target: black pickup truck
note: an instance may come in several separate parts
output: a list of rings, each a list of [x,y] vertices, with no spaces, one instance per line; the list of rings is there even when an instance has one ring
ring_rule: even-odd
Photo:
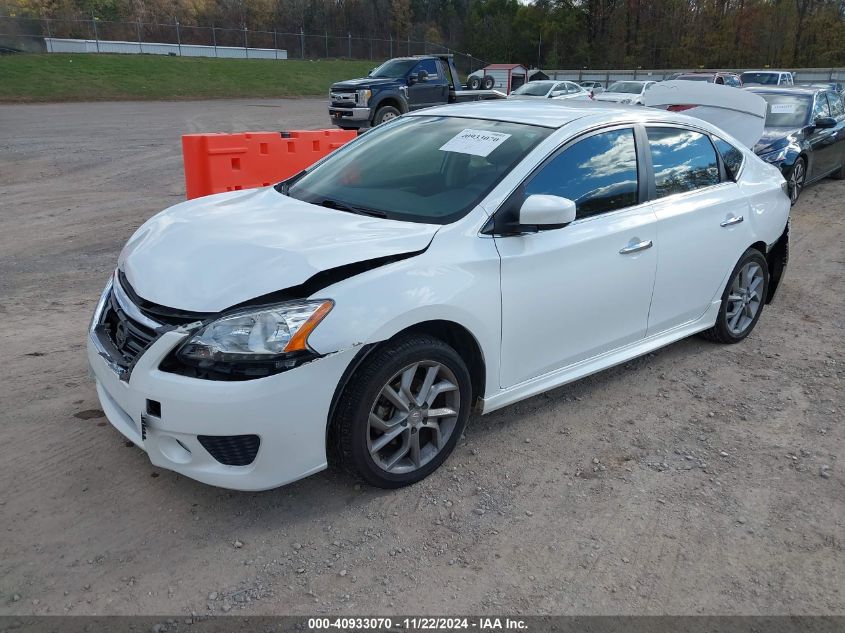
[[[505,94],[494,90],[460,90],[461,85],[452,55],[443,54],[393,58],[371,71],[367,77],[339,82],[331,85],[329,111],[332,124],[345,129],[359,129],[378,125],[412,110],[462,101],[503,98]]]

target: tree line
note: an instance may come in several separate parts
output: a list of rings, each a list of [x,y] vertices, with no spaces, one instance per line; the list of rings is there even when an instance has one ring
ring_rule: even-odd
[[[93,16],[106,21],[174,22],[190,25],[313,33],[402,40],[411,39],[439,44],[490,62],[514,62],[542,68],[667,68],[826,67],[845,66],[845,0],[534,0],[530,2],[515,0],[4,0],[6,14],[56,19]]]

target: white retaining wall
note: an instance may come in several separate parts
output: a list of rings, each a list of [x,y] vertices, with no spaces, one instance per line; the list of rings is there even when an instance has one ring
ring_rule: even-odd
[[[202,57],[265,59],[287,59],[287,51],[278,49],[231,47],[227,46],[215,46],[187,44],[182,45],[163,43],[96,40],[90,39],[76,39],[44,38],[48,53],[90,53],[149,54]]]

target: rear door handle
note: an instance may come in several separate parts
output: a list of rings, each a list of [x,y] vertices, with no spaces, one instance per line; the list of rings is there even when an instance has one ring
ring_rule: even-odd
[[[651,248],[653,244],[652,240],[648,240],[637,242],[633,242],[633,239],[626,247],[622,248],[619,252],[621,254],[630,254],[634,253]]]
[[[733,217],[726,219],[720,223],[720,227],[727,227],[738,224],[744,221],[744,216],[733,216]]]

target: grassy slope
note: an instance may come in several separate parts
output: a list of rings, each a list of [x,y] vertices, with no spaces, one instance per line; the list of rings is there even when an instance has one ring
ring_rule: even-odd
[[[28,102],[47,101],[142,100],[205,98],[273,97],[314,95],[326,95],[331,82],[362,76],[376,64],[369,61],[324,60],[312,61],[238,60],[172,57],[151,55],[46,54],[35,55],[20,54],[0,56],[0,101]]]

